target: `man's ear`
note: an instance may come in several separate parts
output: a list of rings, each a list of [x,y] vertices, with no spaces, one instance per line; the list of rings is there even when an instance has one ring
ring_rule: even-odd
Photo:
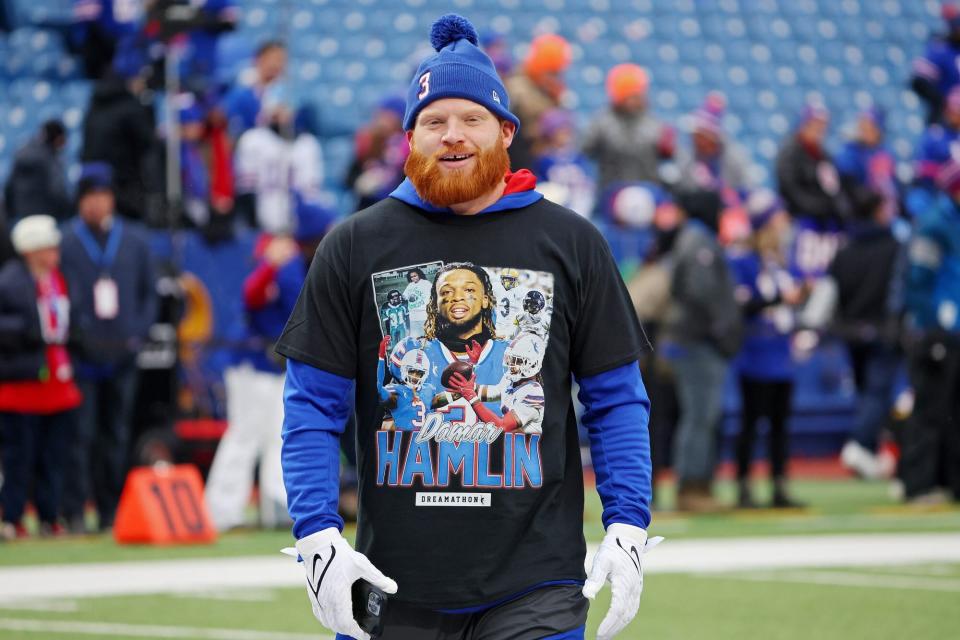
[[[501,121],[501,132],[505,149],[509,148],[517,130],[516,125],[510,121],[505,119]]]

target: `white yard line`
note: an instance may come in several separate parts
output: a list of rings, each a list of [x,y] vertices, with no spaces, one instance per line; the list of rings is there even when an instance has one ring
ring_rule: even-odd
[[[960,580],[945,578],[929,578],[900,575],[887,575],[879,576],[875,573],[864,573],[833,571],[800,571],[789,570],[770,573],[757,573],[709,574],[713,577],[761,582],[770,582],[808,584],[814,584],[824,586],[861,587],[877,589],[916,590],[948,592],[960,592]]]
[[[84,635],[100,637],[113,636],[148,638],[204,640],[334,640],[329,636],[320,636],[316,634],[290,633],[271,631],[253,631],[238,629],[206,628],[90,622],[35,620],[8,618],[0,618],[0,630],[15,631],[28,633],[63,634],[69,637]]]
[[[651,573],[706,573],[830,567],[880,566],[951,562],[960,562],[960,533],[919,533],[907,534],[826,535],[666,541],[644,558],[645,571]],[[0,602],[54,598],[70,598],[205,592],[220,590],[263,589],[300,586],[304,579],[300,565],[278,553],[272,556],[12,567],[0,569]]]

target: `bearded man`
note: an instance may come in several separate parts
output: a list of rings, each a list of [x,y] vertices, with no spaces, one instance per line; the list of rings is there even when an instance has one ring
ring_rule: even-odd
[[[372,633],[387,640],[494,638],[573,640],[584,638],[588,602],[609,580],[613,601],[597,632],[600,639],[613,638],[636,614],[643,583],[641,567],[650,520],[649,404],[637,363],[646,341],[608,246],[596,229],[579,215],[542,198],[529,171],[510,172],[507,152],[520,126],[491,60],[478,48],[475,28],[462,17],[447,14],[434,23],[430,39],[437,53],[422,62],[408,90],[404,125],[411,152],[406,165],[407,179],[387,198],[341,223],[323,240],[277,350],[287,358],[283,462],[290,511],[314,615],[342,639],[366,640]],[[372,276],[438,261],[445,265],[435,280],[423,342],[442,343],[460,361],[447,364],[438,379],[468,406],[416,407],[420,429],[382,430],[384,410],[377,398],[385,355]],[[490,360],[495,328],[489,273],[508,268],[534,270],[552,297],[550,333],[531,350]],[[583,485],[576,418],[570,397],[572,377],[577,378],[607,532],[588,575],[584,572]],[[519,382],[535,376],[539,387],[505,398],[507,412],[536,416],[536,429],[507,429],[466,410],[483,401],[471,383],[481,384],[484,356],[492,367],[515,372]],[[355,551],[341,535],[343,521],[337,516],[338,438],[354,407],[357,417],[360,511]]]

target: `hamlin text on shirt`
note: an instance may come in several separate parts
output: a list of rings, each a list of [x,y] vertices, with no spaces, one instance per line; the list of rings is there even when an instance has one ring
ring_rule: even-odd
[[[401,487],[419,486],[425,488],[508,488],[512,489],[535,488],[542,486],[542,470],[539,434],[506,433],[496,442],[492,443],[483,438],[452,441],[445,439],[419,438],[417,432],[379,430],[377,434],[377,484]]]

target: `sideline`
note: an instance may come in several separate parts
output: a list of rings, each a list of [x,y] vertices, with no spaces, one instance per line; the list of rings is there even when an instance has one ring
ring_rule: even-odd
[[[203,628],[91,622],[34,620],[7,618],[0,618],[0,630],[23,632],[65,634],[72,637],[77,635],[134,637],[143,638],[164,638],[200,640],[335,640],[330,636],[319,636],[315,634],[289,633],[269,631],[253,631],[237,629]]]
[[[742,572],[764,570],[896,565],[953,562],[960,562],[960,533],[918,533],[914,534],[859,534],[681,540],[667,540],[643,559],[646,573],[697,573]],[[275,556],[268,556],[12,567],[0,569],[0,602],[54,598],[72,598],[181,593],[227,589],[292,587],[303,585],[303,573],[298,564],[278,552]],[[592,544],[588,552],[588,562],[597,547]]]

